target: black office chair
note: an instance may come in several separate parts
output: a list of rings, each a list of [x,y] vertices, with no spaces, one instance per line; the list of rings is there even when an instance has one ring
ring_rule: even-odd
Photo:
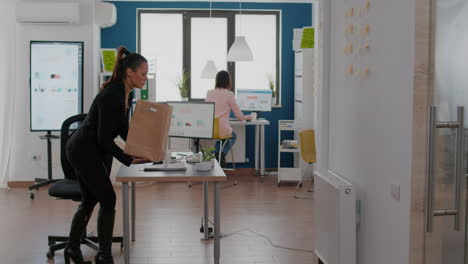
[[[60,154],[62,169],[63,170],[65,179],[58,181],[49,188],[48,192],[50,196],[60,199],[65,199],[80,202],[81,200],[81,189],[73,168],[69,162],[66,155],[66,145],[69,138],[80,124],[86,118],[86,114],[79,114],[66,119],[63,123],[61,128],[60,145]],[[48,241],[49,249],[46,255],[49,260],[55,257],[55,251],[63,249],[66,247],[68,240],[68,236],[48,236]],[[86,231],[85,234],[80,243],[84,244],[97,251],[99,249],[97,236],[87,236]],[[121,237],[113,237],[113,242],[117,243],[121,243],[121,250],[123,247],[123,238]],[[78,126],[74,130],[72,127],[76,122]]]

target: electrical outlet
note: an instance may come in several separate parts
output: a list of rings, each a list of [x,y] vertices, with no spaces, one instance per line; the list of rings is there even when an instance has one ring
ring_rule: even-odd
[[[400,185],[398,184],[391,184],[391,188],[390,193],[393,198],[398,201],[400,200]]]

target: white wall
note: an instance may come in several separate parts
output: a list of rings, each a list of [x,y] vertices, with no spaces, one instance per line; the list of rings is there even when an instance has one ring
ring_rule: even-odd
[[[46,25],[16,24],[16,84],[14,89],[17,89],[15,100],[13,148],[12,156],[9,165],[9,181],[31,181],[36,177],[47,178],[47,149],[46,140],[39,139],[39,136],[45,134],[44,132],[30,132],[29,121],[29,40],[52,40],[75,41],[84,41],[84,100],[83,109],[86,113],[94,96],[94,89],[97,84],[97,74],[99,70],[98,65],[97,48],[99,48],[99,30],[94,24],[94,1],[88,0],[66,0],[67,1],[80,3],[80,23],[71,25]],[[53,153],[53,178],[63,178],[63,173],[60,166],[59,147],[60,143],[59,140],[52,140]],[[32,155],[39,155],[41,160],[33,161]],[[65,0],[48,0],[46,2],[64,2]],[[53,134],[59,134],[59,132],[53,132]]]
[[[328,169],[348,179],[358,188],[358,198],[362,200],[362,214],[357,246],[358,254],[357,264],[401,264],[408,263],[409,251],[411,154],[413,82],[415,5],[414,0],[371,0],[371,9],[360,16],[358,11],[365,7],[365,0],[331,0],[330,70],[328,156],[319,158],[319,168],[324,169],[328,160]],[[400,200],[394,199],[390,194],[391,184],[400,185]],[[343,50],[349,42],[353,44],[353,55],[346,55]],[[369,36],[362,36],[359,31],[367,24],[371,27]],[[345,36],[345,27],[353,23],[355,32]],[[358,54],[357,50],[364,45],[369,42],[370,50]],[[370,70],[369,76],[356,75],[356,72],[362,72],[367,66]],[[354,7],[354,17],[346,17],[345,12]],[[354,65],[354,74],[346,74],[350,64]],[[326,125],[323,117],[320,122]],[[326,118],[326,112],[321,115]]]

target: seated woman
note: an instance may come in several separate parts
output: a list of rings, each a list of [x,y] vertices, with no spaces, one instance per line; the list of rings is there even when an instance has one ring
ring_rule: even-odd
[[[230,91],[232,85],[230,74],[226,71],[223,70],[218,72],[216,76],[215,89],[209,90],[207,93],[206,102],[215,102],[215,117],[219,119],[219,132],[221,137],[232,135],[231,143],[226,145],[222,150],[221,157],[217,157],[221,164],[221,167],[224,167],[226,152],[227,154],[236,140],[236,135],[229,123],[229,118],[231,110],[232,110],[238,120],[242,121],[251,119],[250,115],[245,116],[240,109],[235,100],[234,92]],[[216,156],[219,152],[220,144],[216,144]]]

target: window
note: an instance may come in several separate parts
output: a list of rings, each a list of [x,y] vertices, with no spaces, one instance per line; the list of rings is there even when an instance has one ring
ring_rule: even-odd
[[[241,15],[236,11],[224,11],[216,10],[212,11],[212,16],[205,10],[138,10],[139,24],[138,35],[139,51],[151,61],[155,60],[156,78],[156,95],[157,101],[163,101],[180,100],[180,95],[176,83],[185,70],[189,75],[190,100],[203,100],[208,90],[214,88],[214,79],[200,79],[202,70],[208,60],[213,60],[218,70],[227,70],[231,73],[233,80],[233,89],[239,88],[246,89],[269,89],[269,80],[273,80],[275,93],[279,95],[279,11],[261,11],[243,10]],[[236,35],[244,35],[253,52],[254,61],[229,63],[226,59],[228,49],[232,44]],[[277,97],[276,103],[280,103]]]
[[[254,57],[253,61],[245,62],[236,62],[235,69],[235,78],[236,88],[241,89],[269,89],[268,80],[270,79],[274,82],[276,88],[277,56],[276,15],[258,15],[250,14],[246,15],[242,15],[236,15],[236,35],[244,35],[252,51]]]
[[[177,101],[181,99],[180,94],[176,86],[176,81],[182,77],[183,61],[183,18],[182,14],[141,14],[140,19],[140,53],[147,58],[150,63],[154,62],[156,85],[156,97],[158,101]]]
[[[191,21],[191,74],[191,99],[204,99],[208,90],[214,88],[214,83],[212,79],[205,79],[199,78],[207,60],[213,60],[218,71],[227,69],[227,63],[226,59],[227,49],[227,18],[192,18]]]

